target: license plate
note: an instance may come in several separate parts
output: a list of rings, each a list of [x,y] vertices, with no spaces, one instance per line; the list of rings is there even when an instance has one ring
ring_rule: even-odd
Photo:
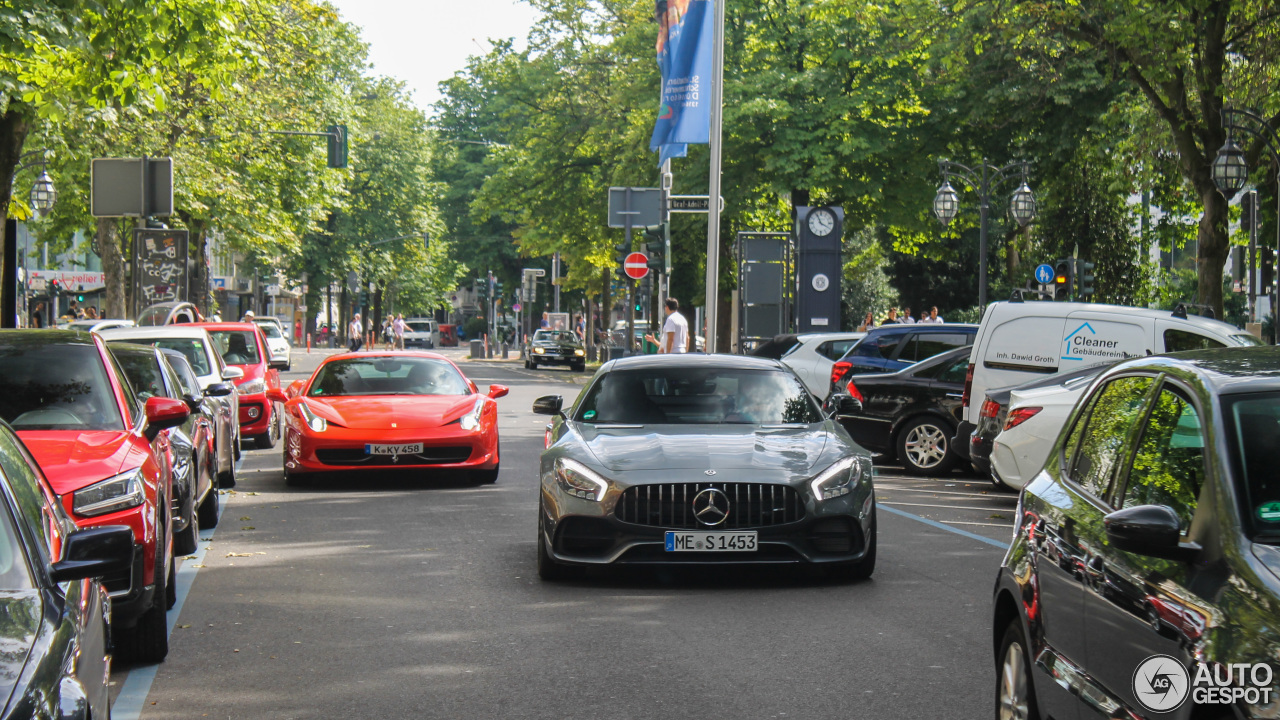
[[[757,549],[757,531],[729,532],[692,532],[666,531],[665,536],[665,551],[670,552],[751,552]]]
[[[366,454],[371,455],[401,455],[418,454],[422,452],[423,448],[423,443],[417,443],[415,444],[397,444],[393,445],[377,444],[366,444],[365,449]]]

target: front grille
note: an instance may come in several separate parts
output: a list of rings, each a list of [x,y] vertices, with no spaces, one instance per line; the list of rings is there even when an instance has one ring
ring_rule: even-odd
[[[671,483],[637,486],[626,489],[619,498],[615,511],[616,519],[627,523],[677,529],[723,530],[774,526],[798,521],[804,517],[804,504],[798,492],[792,486],[763,483]],[[698,493],[710,488],[718,489],[727,496],[729,503],[728,516],[723,523],[713,526],[704,525],[694,515],[693,502]]]
[[[384,455],[368,455],[363,447],[353,448],[339,448],[317,449],[316,456],[321,463],[329,465],[396,466],[426,464],[455,464],[464,462],[469,459],[472,453],[472,448],[468,446],[447,446],[435,447],[427,446],[422,453],[412,454],[402,454],[398,456]]]

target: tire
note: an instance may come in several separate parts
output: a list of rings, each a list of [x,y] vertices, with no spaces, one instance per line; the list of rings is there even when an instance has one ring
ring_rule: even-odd
[[[997,674],[995,696],[995,720],[1039,720],[1039,714],[1030,673],[1029,648],[1024,637],[1019,619],[1015,617],[1005,631],[997,658]]]
[[[532,368],[531,362],[527,359],[524,362],[524,368],[527,370]]]
[[[236,487],[236,471],[235,467],[236,461],[233,459],[226,471],[217,475],[216,489],[230,489]]]
[[[537,571],[540,579],[544,581],[555,582],[570,580],[581,577],[583,573],[583,568],[565,565],[552,558],[546,548],[542,529],[543,517],[541,506],[539,506],[539,514],[537,544]]]
[[[235,431],[235,438],[233,444],[233,459],[237,461],[241,459],[242,455],[242,438],[238,424]]]
[[[495,466],[492,470],[484,470],[472,471],[471,476],[472,480],[477,484],[493,484],[498,480],[499,474],[499,466]]]
[[[535,361],[530,361],[530,369],[535,370],[539,369],[538,368],[538,363]]]
[[[219,519],[219,495],[217,489],[211,488],[205,498],[197,508],[197,517],[201,528],[211,529],[217,527]]]
[[[938,476],[950,471],[957,459],[950,447],[950,428],[943,422],[927,415],[910,421],[899,431],[895,443],[898,458],[903,464],[905,473],[919,475]]]
[[[166,611],[172,609],[176,604],[177,599],[176,584],[176,563],[171,560],[166,581],[165,604]],[[167,630],[167,622],[166,624],[166,632]]]
[[[575,372],[579,372],[580,373],[585,372],[585,363],[579,363],[571,366],[571,370]]]
[[[272,410],[272,418],[267,432],[254,437],[255,447],[259,449],[270,449],[274,448],[279,437],[279,424],[280,418],[276,410],[273,405]]]
[[[116,646],[116,654],[123,659],[141,663],[161,663],[168,654],[168,641],[166,605],[169,594],[168,585],[168,572],[161,572],[156,579],[156,585],[151,607],[143,613],[133,628],[112,634],[120,639]],[[162,554],[164,548],[158,548]]]
[[[198,514],[193,497],[190,516],[187,520],[186,528],[174,534],[173,543],[173,552],[175,556],[189,555],[196,550],[199,532]],[[200,473],[198,461],[193,457],[191,473]],[[195,491],[193,487],[192,491],[193,495]],[[198,487],[198,480],[195,485]]]
[[[842,564],[838,566],[837,575],[843,580],[862,580],[870,578],[875,571],[877,556],[877,523],[873,512],[868,549],[861,560]]]

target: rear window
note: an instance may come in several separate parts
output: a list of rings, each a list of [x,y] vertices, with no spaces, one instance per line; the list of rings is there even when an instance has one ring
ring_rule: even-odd
[[[282,334],[277,326],[271,323],[262,323],[258,325],[265,337],[274,339],[283,337]]]
[[[1196,333],[1174,329],[1164,331],[1164,344],[1167,352],[1173,352],[1221,348],[1226,346],[1224,342]]]
[[[124,342],[136,344],[147,344],[159,348],[177,351],[185,357],[197,375],[209,375],[212,371],[209,365],[209,360],[204,341],[200,339],[159,338],[161,339],[124,339],[110,342]]]
[[[974,334],[958,333],[918,333],[913,336],[908,345],[899,356],[897,360],[909,362],[918,362],[948,351],[971,344],[974,338]]]
[[[249,365],[261,362],[255,335],[252,331],[226,331],[217,330],[208,332],[215,343],[216,348],[226,364],[231,365]]]

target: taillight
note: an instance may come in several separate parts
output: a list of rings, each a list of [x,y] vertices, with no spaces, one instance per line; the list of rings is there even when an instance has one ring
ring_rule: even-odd
[[[988,398],[984,402],[980,410],[980,417],[985,418],[996,418],[1000,409],[1000,405],[994,401]]]
[[[962,396],[962,407],[968,408],[970,400],[972,386],[975,367],[974,363],[970,363],[967,369],[964,388]]]
[[[838,383],[852,368],[852,363],[841,361],[835,363],[832,368],[830,379],[831,384],[834,385]]]
[[[1043,409],[1040,407],[1023,407],[1012,410],[1008,415],[1004,428],[1004,431],[1017,426],[1039,413]]]
[[[866,402],[863,396],[852,379],[848,384],[846,391],[847,394],[861,402]]]

